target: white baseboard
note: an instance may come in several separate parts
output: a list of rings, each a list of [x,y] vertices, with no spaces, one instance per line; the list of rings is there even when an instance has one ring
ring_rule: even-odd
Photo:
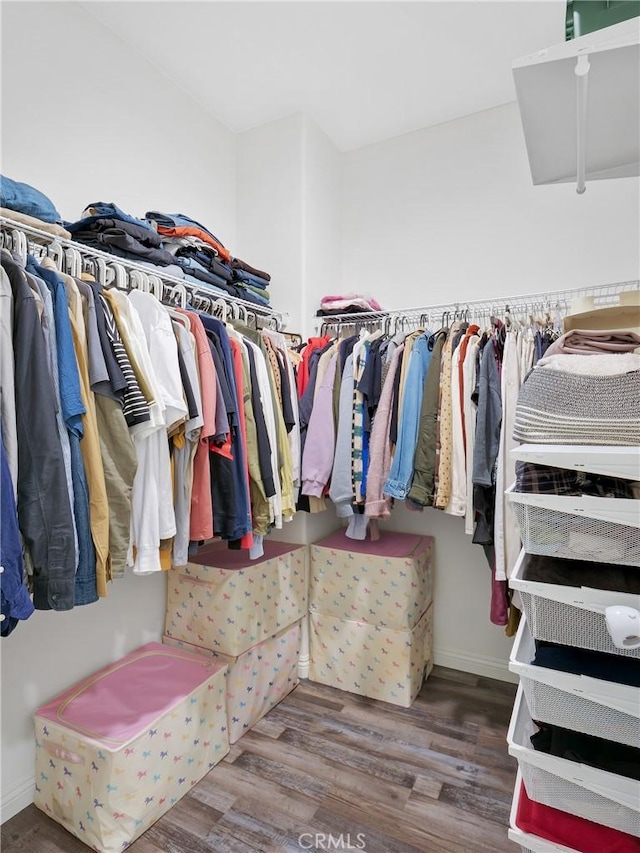
[[[34,798],[35,784],[35,775],[31,774],[29,776],[14,784],[2,791],[2,797],[0,803],[0,824],[5,822],[32,803]]]
[[[435,648],[434,653],[434,660],[436,665],[512,683],[518,683],[518,676],[508,670],[508,661],[498,658],[477,655],[464,651],[453,649]]]

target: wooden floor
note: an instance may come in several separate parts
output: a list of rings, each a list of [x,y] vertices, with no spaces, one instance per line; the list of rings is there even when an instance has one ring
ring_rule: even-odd
[[[411,709],[402,709],[305,681],[232,748],[230,754],[128,850],[132,853],[296,853],[306,849],[362,849],[367,853],[496,853],[518,849],[507,840],[508,817],[515,777],[515,761],[508,756],[505,737],[516,688],[511,685],[437,667]],[[1,853],[86,853],[87,847],[31,805],[2,827]],[[334,836],[315,846],[317,833]],[[342,848],[334,846],[342,833]]]

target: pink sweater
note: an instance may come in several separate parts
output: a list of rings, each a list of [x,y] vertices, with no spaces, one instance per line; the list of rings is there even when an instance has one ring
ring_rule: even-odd
[[[387,518],[390,514],[390,498],[384,498],[383,487],[390,472],[392,460],[390,436],[390,427],[392,411],[394,378],[404,349],[403,343],[394,352],[378,405],[370,437],[369,450],[370,461],[367,479],[365,514],[370,518]]]

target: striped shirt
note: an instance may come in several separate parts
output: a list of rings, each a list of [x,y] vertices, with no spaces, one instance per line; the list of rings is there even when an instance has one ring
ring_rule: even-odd
[[[145,423],[151,419],[148,404],[142,392],[123,343],[113,314],[109,304],[101,293],[100,297],[104,312],[107,333],[114,355],[126,382],[123,398],[123,413],[128,426],[132,427],[138,424]]]

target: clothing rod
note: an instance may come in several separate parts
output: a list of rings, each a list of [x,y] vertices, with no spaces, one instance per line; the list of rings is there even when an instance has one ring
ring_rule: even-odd
[[[330,325],[374,322],[378,320],[397,317],[418,316],[431,313],[442,313],[469,310],[492,309],[496,312],[503,311],[507,308],[521,310],[526,307],[533,308],[535,304],[552,308],[569,308],[569,302],[580,298],[594,297],[599,307],[608,304],[615,304],[617,295],[626,291],[640,290],[640,280],[628,281],[561,290],[493,297],[480,300],[461,300],[447,303],[384,311],[359,312],[319,316],[314,318],[318,325]]]
[[[147,275],[155,276],[168,286],[182,285],[185,289],[194,295],[203,297],[213,302],[220,300],[230,305],[236,304],[257,316],[274,321],[277,325],[277,330],[281,330],[285,324],[283,314],[269,307],[238,298],[228,294],[219,293],[164,272],[162,266],[149,266],[102,251],[17,221],[1,216],[0,227],[7,231],[18,231],[35,238],[39,244],[55,244],[65,248],[74,249],[84,256],[103,260],[108,263],[121,265],[127,272],[138,271]]]

